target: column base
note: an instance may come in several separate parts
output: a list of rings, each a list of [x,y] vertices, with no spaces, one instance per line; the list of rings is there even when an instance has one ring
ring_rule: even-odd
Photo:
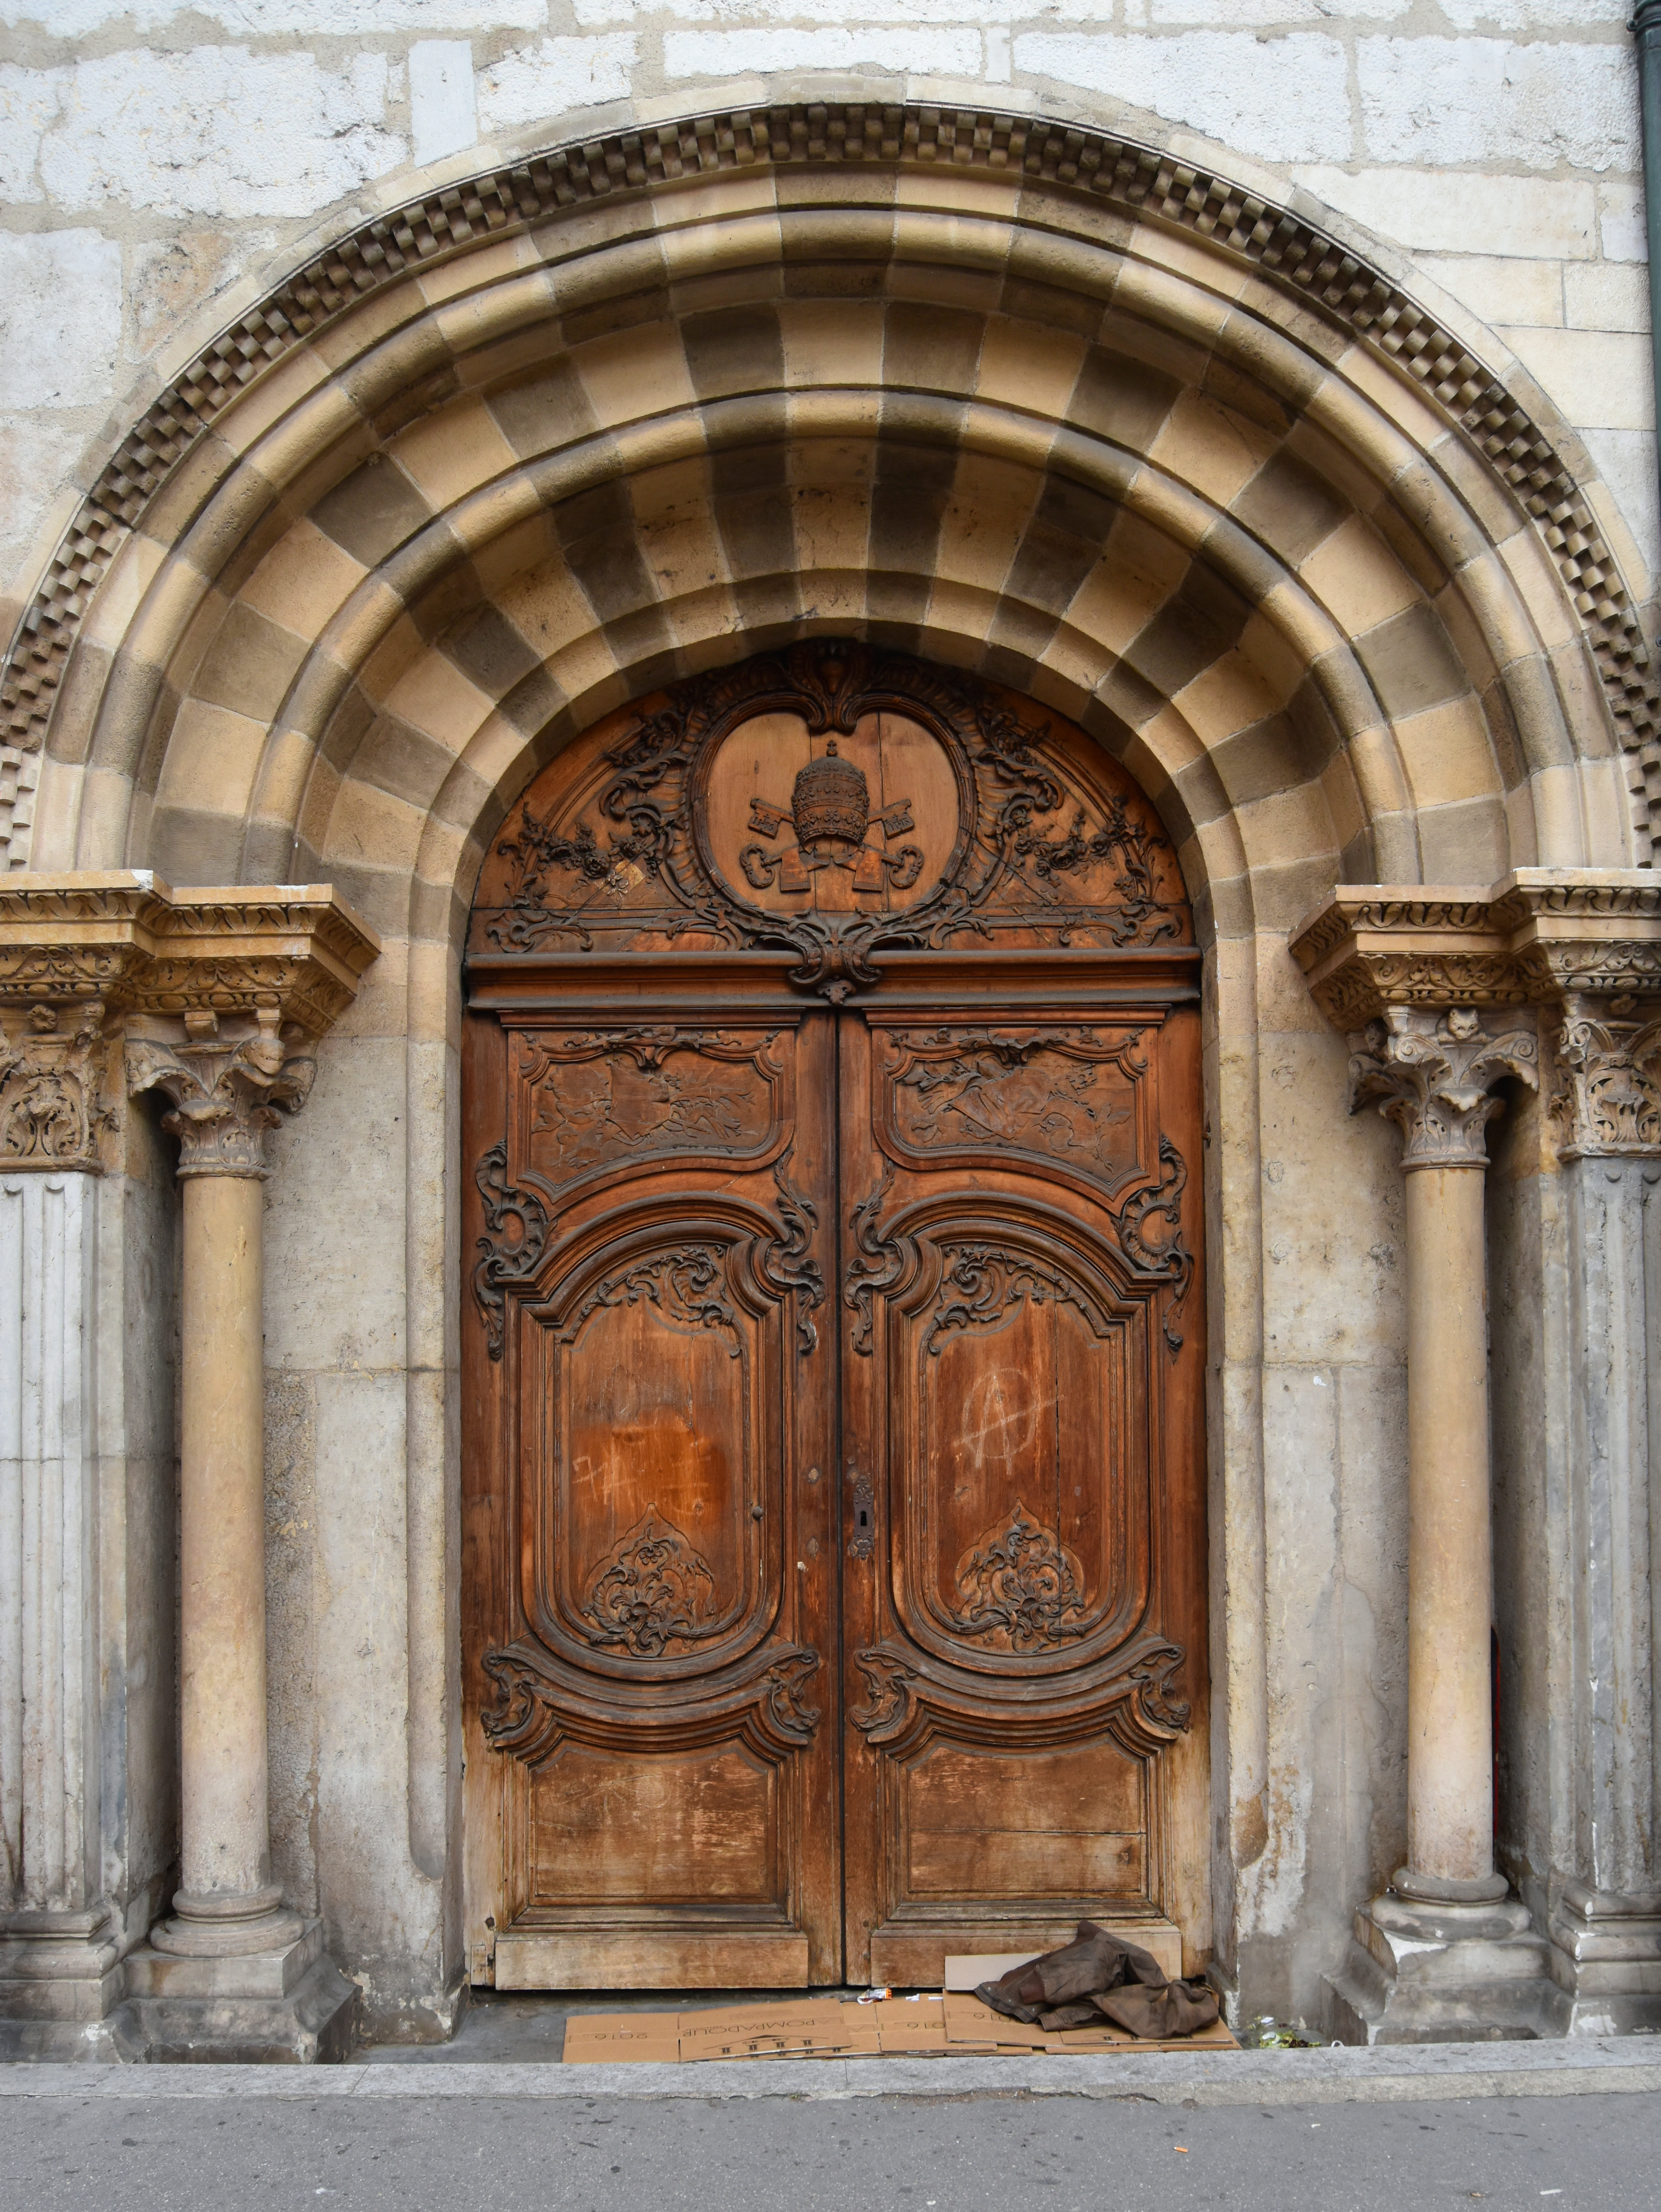
[[[108,2017],[121,2002],[124,1989],[123,1952],[127,1940],[120,1917],[105,1904],[86,1911],[16,1911],[0,1918],[0,2061],[40,2059],[60,2061],[113,2057]]]
[[[1661,1891],[1626,1895],[1597,1891],[1572,1878],[1555,1894],[1548,1918],[1550,1971],[1566,2008],[1565,2033],[1573,2035],[1661,2033]]]
[[[1337,1975],[1325,1978],[1327,2032],[1337,2040],[1352,2044],[1526,2039],[1563,2033],[1561,2001],[1549,1971],[1547,1940],[1534,1931],[1528,1909],[1514,1899],[1487,1904],[1432,1904],[1386,1893],[1357,1910],[1348,1954]]]
[[[122,2058],[155,2063],[305,2063],[337,2062],[349,2057],[357,2038],[360,1991],[324,1953],[321,1922],[301,1923],[297,1939],[271,1950],[214,1956],[182,1956],[143,1944],[126,1961],[128,1997],[110,2022]]]

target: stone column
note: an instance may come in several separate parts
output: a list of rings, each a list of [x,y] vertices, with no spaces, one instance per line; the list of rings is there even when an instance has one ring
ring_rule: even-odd
[[[1493,1747],[1490,1665],[1491,1574],[1486,1267],[1483,1201],[1487,1124],[1503,1107],[1490,1086],[1504,1077],[1537,1085],[1537,1045],[1533,1024],[1491,1033],[1477,1008],[1457,1006],[1439,1011],[1392,1006],[1351,1040],[1351,1111],[1372,1102],[1402,1130],[1407,1182],[1409,1520],[1409,1863],[1391,1880],[1398,1896],[1433,1905],[1478,1905],[1504,1899],[1509,1885],[1494,1869],[1493,1846]]]
[[[183,1877],[173,1919],[151,1932],[152,1948],[167,1954],[202,1960],[285,1950],[302,1938],[302,1923],[269,1881],[264,1522],[262,1193],[265,1129],[301,1106],[314,1079],[315,1060],[285,1050],[275,1008],[259,1010],[252,1038],[222,1039],[211,1012],[186,1017],[192,1042],[182,1049],[144,1042],[129,1047],[129,1077],[134,1091],[159,1088],[174,1103],[162,1126],[179,1138],[183,1223],[180,1433],[180,1669]]]
[[[1485,1179],[1488,1125],[1504,1108],[1494,1086],[1506,1079],[1538,1087],[1538,1018],[1507,940],[1496,939],[1491,893],[1402,890],[1342,886],[1330,905],[1295,933],[1291,946],[1319,1004],[1349,1038],[1349,1110],[1375,1103],[1403,1133],[1408,1249],[1408,1857],[1384,1892],[1357,1910],[1348,1958],[1328,1980],[1328,2027],[1346,2041],[1489,2039],[1550,2032],[1555,2022],[1546,1942],[1494,1864],[1491,1645],[1493,1613]]]
[[[1561,1180],[1567,1301],[1567,1524],[1571,1704],[1566,1723],[1569,1802],[1561,1808],[1548,1899],[1552,1972],[1567,2000],[1568,2032],[1600,2034],[1661,2030],[1661,1788],[1654,1589],[1661,1562],[1661,1003],[1627,993],[1600,994],[1569,988],[1555,1040],[1557,1082],[1552,1106]]]
[[[0,1038],[0,2057],[74,2057],[119,1999],[124,1928],[100,1882],[97,1340],[99,1201],[112,1125],[103,998],[86,963],[37,959],[14,967]]]

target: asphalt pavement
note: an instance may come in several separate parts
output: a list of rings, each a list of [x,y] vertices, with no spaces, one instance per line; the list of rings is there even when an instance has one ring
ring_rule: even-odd
[[[1353,2100],[1174,2105],[1111,2091],[834,2095],[797,2094],[634,2096],[574,2094],[566,2068],[560,2096],[490,2094],[483,2075],[457,2068],[443,2079],[396,2073],[399,2094],[313,2093],[289,2071],[279,2092],[172,2093],[124,2069],[99,2069],[100,2081],[78,2088],[58,2068],[36,2093],[16,2069],[0,2102],[0,2205],[37,2212],[1179,2212],[1214,2206],[1236,2212],[1440,2212],[1479,2203],[1493,2212],[1652,2212],[1661,2201],[1661,2096],[1651,2091]]]

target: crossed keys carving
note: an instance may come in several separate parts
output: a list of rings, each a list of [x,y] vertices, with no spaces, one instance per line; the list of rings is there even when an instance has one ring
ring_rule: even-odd
[[[921,848],[908,843],[891,854],[869,841],[867,833],[873,820],[888,840],[914,827],[910,802],[902,799],[873,811],[866,774],[855,764],[839,757],[835,739],[829,741],[824,756],[798,771],[788,809],[752,797],[750,826],[772,841],[788,822],[795,832],[794,842],[774,855],[754,845],[745,847],[739,856],[746,878],[754,888],[798,893],[811,890],[814,873],[828,866],[849,872],[855,892],[878,892],[890,878],[897,890],[916,884],[924,861]]]

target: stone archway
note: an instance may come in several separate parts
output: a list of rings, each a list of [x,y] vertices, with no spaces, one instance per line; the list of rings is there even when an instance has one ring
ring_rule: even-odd
[[[1360,1194],[1341,1242],[1350,1275],[1318,1316],[1281,1293],[1269,1258],[1299,1188],[1297,1124],[1311,1088],[1342,1084],[1342,1048],[1317,1027],[1285,947],[1289,930],[1339,880],[1491,884],[1518,865],[1615,868],[1646,858],[1655,709],[1630,600],[1548,430],[1402,294],[1297,217],[1146,149],[1062,126],[855,107],[724,117],[560,152],[377,219],[316,259],[212,345],[124,441],[58,557],[7,664],[11,737],[33,793],[33,868],[149,867],[186,883],[332,881],[386,947],[324,1060],[307,1121],[273,1144],[308,1152],[304,1186],[274,1185],[271,1361],[364,1440],[336,1531],[353,1559],[395,1528],[402,1572],[374,1583],[382,1626],[360,1658],[316,1559],[303,1632],[329,1655],[330,1698],[299,1690],[277,1721],[321,1809],[278,1838],[286,1878],[329,1899],[342,1942],[389,1961],[388,1982],[456,1966],[455,1461],[455,1009],[461,928],[484,852],[518,795],[576,734],[651,687],[788,638],[843,634],[896,645],[1009,684],[1073,719],[1148,793],[1182,856],[1215,1014],[1206,1063],[1209,1217],[1230,1224],[1211,1267],[1219,1589],[1215,1898],[1220,1954],[1304,1941],[1311,1741],[1266,1632],[1266,1421],[1282,1370],[1319,1360],[1385,1371],[1390,1319],[1364,1326],[1366,1252],[1392,1235],[1384,1131],[1323,1124],[1317,1158]],[[1376,1845],[1357,1830],[1311,1924],[1325,1944]],[[391,1672],[408,1712],[402,1730],[369,1725]],[[327,1194],[375,1227],[341,1243]]]

